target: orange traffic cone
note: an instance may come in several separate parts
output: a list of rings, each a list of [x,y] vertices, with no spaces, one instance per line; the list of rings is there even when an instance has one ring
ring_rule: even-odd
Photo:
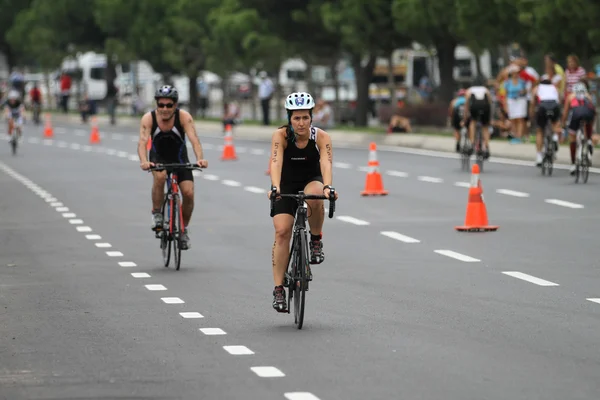
[[[222,155],[221,160],[238,160],[236,155],[235,150],[233,143],[231,125],[227,124],[225,127],[225,143]]]
[[[90,143],[92,144],[96,144],[100,143],[100,136],[97,124],[97,119],[96,117],[92,117],[92,127],[90,137]]]
[[[458,231],[476,232],[485,231],[496,231],[500,226],[492,226],[488,225],[488,218],[486,208],[483,197],[483,189],[479,178],[480,170],[478,165],[475,163],[472,167],[472,171],[471,184],[469,190],[468,204],[467,205],[465,222],[463,226],[457,226],[454,228]]]
[[[46,119],[44,133],[44,137],[47,138],[52,138],[53,136],[53,130],[51,122],[51,117],[49,113],[46,113],[45,118]]]
[[[383,185],[381,174],[379,172],[379,163],[377,159],[376,152],[376,143],[371,142],[370,146],[369,159],[368,164],[369,170],[367,174],[366,181],[365,190],[361,192],[361,196],[372,195],[387,195],[388,191],[384,190]]]

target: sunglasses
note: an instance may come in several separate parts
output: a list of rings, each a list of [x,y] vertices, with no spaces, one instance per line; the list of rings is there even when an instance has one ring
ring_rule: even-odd
[[[171,108],[174,106],[174,103],[157,103],[158,108],[165,108],[165,107],[170,109]]]

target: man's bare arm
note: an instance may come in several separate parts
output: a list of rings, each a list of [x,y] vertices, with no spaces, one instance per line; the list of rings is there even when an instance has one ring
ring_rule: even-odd
[[[196,131],[194,122],[193,117],[189,113],[185,111],[181,111],[181,118],[183,123],[182,125],[191,144],[197,161],[203,160],[204,159],[202,146]]]
[[[148,162],[147,147],[148,141],[150,140],[152,124],[152,116],[148,113],[142,117],[140,124],[140,135],[138,143],[138,155],[141,162],[142,163]]]

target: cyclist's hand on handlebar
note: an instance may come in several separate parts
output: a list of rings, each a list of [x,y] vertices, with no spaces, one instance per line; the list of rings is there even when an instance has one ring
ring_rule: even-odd
[[[327,199],[330,199],[330,188],[324,188],[323,192]],[[338,194],[337,190],[334,189],[334,200],[337,200],[338,198]]]
[[[198,160],[196,164],[200,167],[203,168],[207,168],[208,166],[208,161],[203,159],[202,160]]]
[[[280,189],[274,186],[272,186],[270,191],[268,193],[268,197],[270,200],[273,194],[274,193],[275,193],[277,198],[280,193]]]
[[[145,171],[149,170],[150,168],[155,166],[155,164],[151,162],[142,162],[140,165],[141,169]]]

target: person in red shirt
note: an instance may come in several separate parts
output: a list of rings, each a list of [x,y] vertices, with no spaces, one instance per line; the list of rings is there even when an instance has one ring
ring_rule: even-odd
[[[33,114],[33,119],[36,124],[39,124],[39,116],[41,111],[41,107],[42,99],[41,92],[38,87],[36,82],[34,82],[33,86],[29,93],[29,95],[31,102]]]

